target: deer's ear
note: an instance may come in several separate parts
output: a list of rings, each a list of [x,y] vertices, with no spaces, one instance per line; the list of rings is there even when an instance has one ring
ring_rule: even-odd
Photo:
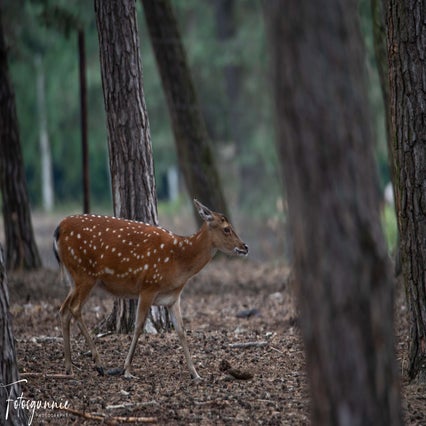
[[[200,216],[204,221],[209,222],[213,221],[213,212],[205,206],[198,201],[199,200],[194,199],[193,201],[196,208]]]

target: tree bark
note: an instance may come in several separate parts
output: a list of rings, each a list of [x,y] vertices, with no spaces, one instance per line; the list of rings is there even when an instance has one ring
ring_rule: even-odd
[[[426,29],[426,7],[424,1],[389,0],[387,10],[387,39],[389,64],[390,104],[393,140],[392,149],[395,165],[395,197],[400,239],[400,254],[409,310],[411,315],[409,359],[408,373],[410,378],[426,382],[426,198],[425,194],[426,170],[426,105],[425,101],[426,83],[425,75],[426,64],[425,51]]]
[[[19,132],[14,94],[8,70],[7,53],[2,24],[2,18],[0,9],[0,185],[2,196],[2,205],[6,246],[6,264],[8,269],[29,269],[41,267],[41,262],[35,240],[31,221],[29,201],[20,143]]]
[[[19,374],[17,364],[15,346],[9,310],[9,299],[7,279],[3,249],[0,245],[0,417],[2,424],[9,425],[28,425],[28,420],[27,413],[20,408],[15,410],[13,403],[22,393],[19,381]]]
[[[228,211],[215,161],[214,154],[210,144],[205,123],[200,108],[177,23],[171,4],[169,0],[142,0],[147,24],[167,101],[172,123],[179,163],[190,196],[197,198],[214,210],[223,212],[229,216]],[[198,223],[200,217],[194,208],[194,214]]]
[[[278,150],[282,164],[288,197],[290,226],[293,231],[295,270],[298,286],[298,299],[301,311],[301,324],[307,359],[307,367],[312,402],[311,416],[313,425],[401,425],[399,384],[394,349],[393,320],[393,284],[379,216],[378,180],[375,171],[363,63],[364,54],[357,18],[357,1],[321,0],[314,5],[296,0],[268,0],[265,4],[270,40],[272,45]]]
[[[119,217],[142,221],[158,225],[157,207],[151,137],[142,83],[142,66],[140,55],[136,12],[134,0],[105,1],[95,0],[95,8],[99,40],[102,82],[107,119],[110,166],[114,208],[114,214]],[[117,299],[111,319],[113,327],[119,332],[130,332],[134,325],[136,306],[136,301],[128,302]],[[160,320],[157,327],[170,323],[163,308]],[[157,313],[151,316],[152,322],[159,315],[156,307]]]

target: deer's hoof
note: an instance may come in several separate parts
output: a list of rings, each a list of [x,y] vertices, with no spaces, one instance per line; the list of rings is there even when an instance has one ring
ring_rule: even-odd
[[[105,375],[104,370],[102,366],[96,366],[96,370],[100,376],[104,376]]]
[[[117,368],[114,368],[107,370],[107,375],[114,376],[118,376],[123,374],[124,373],[124,369],[120,367],[115,367]]]

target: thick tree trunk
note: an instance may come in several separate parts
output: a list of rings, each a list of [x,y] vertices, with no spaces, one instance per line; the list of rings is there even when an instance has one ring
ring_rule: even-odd
[[[119,217],[143,221],[158,225],[157,206],[151,138],[142,82],[142,66],[140,55],[136,12],[134,0],[105,1],[95,0],[95,7],[99,40],[102,79],[107,120],[109,153],[114,209],[114,214]],[[120,332],[129,332],[133,328],[137,301],[128,302],[117,299],[111,319],[113,327]],[[169,323],[163,308],[162,321],[158,321],[158,327]],[[157,312],[150,317],[153,322],[159,316]]]
[[[0,414],[1,424],[8,425],[28,425],[27,413],[20,408],[15,409],[13,404],[22,393],[19,381],[19,375],[17,366],[15,346],[9,310],[9,303],[8,286],[3,248],[0,245]]]
[[[229,216],[214,156],[209,140],[205,123],[199,105],[177,23],[169,0],[142,0],[147,24],[164,89],[172,122],[179,162],[186,184],[190,196],[199,199],[214,210],[223,212]],[[195,217],[199,222],[199,214],[194,210]]]
[[[425,73],[426,65],[425,50],[426,28],[426,6],[424,1],[390,0],[387,9],[387,35],[389,66],[390,96],[393,142],[392,146],[395,165],[395,196],[400,238],[400,249],[402,268],[411,318],[409,360],[408,374],[411,379],[415,378],[426,382],[426,207],[425,185],[426,179],[426,105],[425,100],[426,84]]]
[[[41,267],[41,262],[37,248],[32,227],[26,181],[21,151],[14,93],[8,71],[7,50],[4,37],[0,10],[0,186],[3,200],[2,204],[6,246],[6,264],[8,269],[17,269],[21,268],[29,269]]]
[[[399,384],[394,351],[392,282],[385,244],[380,225],[379,204],[366,92],[364,81],[363,50],[357,22],[357,1],[321,0],[314,5],[296,0],[270,0],[265,3],[270,30],[270,41],[273,46],[274,91],[275,95],[278,148],[283,167],[289,204],[289,219],[294,238],[295,270],[298,284],[302,331],[307,355],[307,365],[312,401],[312,425],[401,425]]]

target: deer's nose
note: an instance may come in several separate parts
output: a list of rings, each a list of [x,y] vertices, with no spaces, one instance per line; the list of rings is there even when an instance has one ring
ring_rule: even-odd
[[[237,247],[234,248],[233,251],[234,254],[242,256],[246,256],[248,253],[248,247],[246,244],[242,243]]]

